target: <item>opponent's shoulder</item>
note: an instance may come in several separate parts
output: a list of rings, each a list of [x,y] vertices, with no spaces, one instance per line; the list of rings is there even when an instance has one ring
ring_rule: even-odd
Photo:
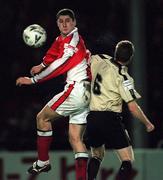
[[[109,61],[108,62],[112,59],[112,57],[106,54],[94,54],[96,55],[91,55],[91,62],[96,61],[100,62],[103,61],[107,61],[105,62]]]
[[[93,59],[97,59],[101,60],[106,59],[111,59],[112,57],[106,54],[94,54],[96,55],[91,55],[92,60]]]

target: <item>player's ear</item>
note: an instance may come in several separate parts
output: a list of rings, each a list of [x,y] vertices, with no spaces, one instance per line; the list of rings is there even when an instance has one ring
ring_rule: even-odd
[[[74,26],[76,26],[76,19],[74,19]]]
[[[58,19],[56,22],[56,23],[59,28],[58,21]]]

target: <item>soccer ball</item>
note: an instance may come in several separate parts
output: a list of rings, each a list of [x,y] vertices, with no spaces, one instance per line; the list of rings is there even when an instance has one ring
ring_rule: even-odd
[[[33,24],[31,25],[30,25],[24,29],[23,34],[23,39],[26,45],[30,46],[31,47],[36,48],[40,47],[45,43],[47,38],[47,34],[44,28],[37,24]]]

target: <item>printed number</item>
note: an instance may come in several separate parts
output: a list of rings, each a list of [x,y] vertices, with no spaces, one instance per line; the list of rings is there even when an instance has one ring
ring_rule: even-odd
[[[102,78],[100,74],[97,74],[94,82],[93,91],[94,94],[99,95],[101,94],[101,90],[100,83],[102,82]]]

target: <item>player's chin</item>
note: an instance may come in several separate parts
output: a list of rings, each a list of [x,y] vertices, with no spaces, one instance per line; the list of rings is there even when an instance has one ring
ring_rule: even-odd
[[[63,30],[62,33],[63,36],[67,36],[70,32],[69,30]]]

